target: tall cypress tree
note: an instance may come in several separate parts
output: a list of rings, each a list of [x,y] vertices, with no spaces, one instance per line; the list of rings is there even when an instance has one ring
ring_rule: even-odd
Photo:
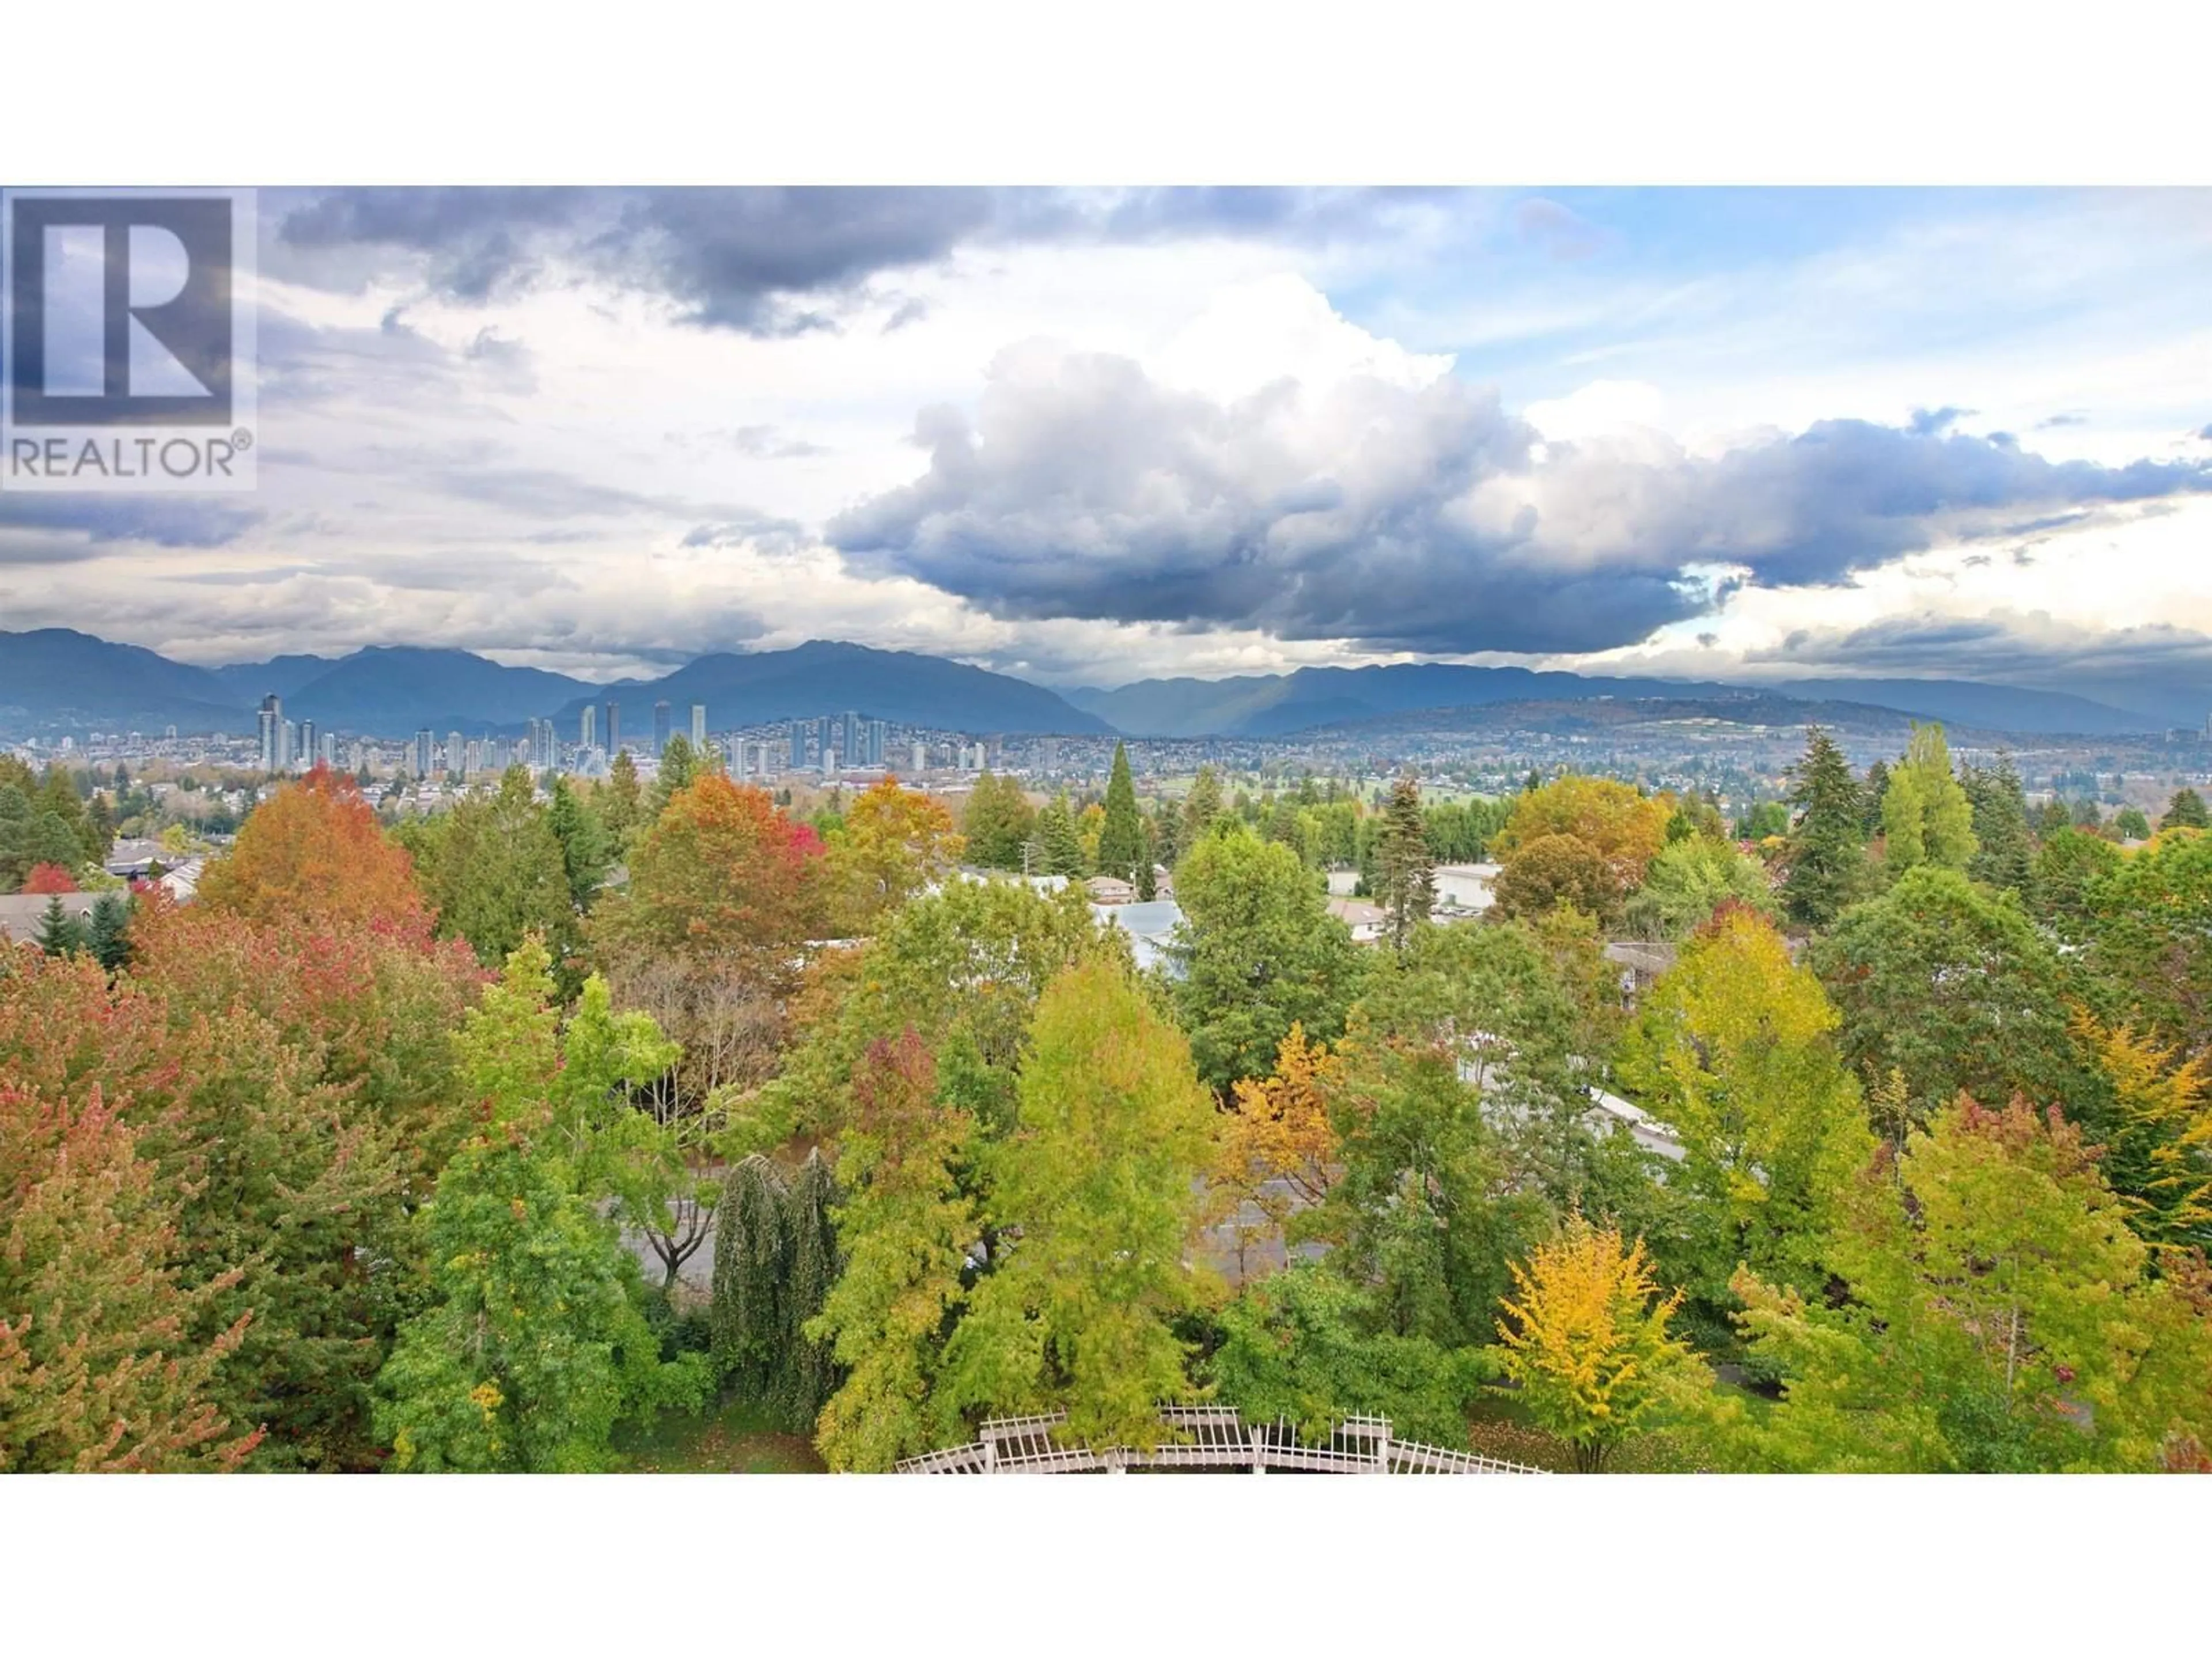
[[[790,1272],[783,1299],[784,1349],[775,1389],[775,1413],[789,1431],[811,1434],[823,1406],[842,1384],[842,1376],[828,1342],[808,1339],[805,1327],[820,1312],[841,1269],[831,1212],[842,1199],[829,1165],[817,1151],[811,1153],[788,1191],[784,1208],[788,1235],[786,1255]]]
[[[1791,920],[1811,927],[1828,926],[1856,894],[1863,868],[1863,798],[1844,753],[1818,726],[1808,727],[1807,755],[1792,771],[1793,784],[1787,798],[1800,816],[1790,841],[1789,872],[1783,889],[1785,908]]]
[[[1104,820],[1101,829],[1098,849],[1098,872],[1134,883],[1140,862],[1149,866],[1143,826],[1124,744],[1117,742],[1104,803]]]
[[[1378,899],[1387,913],[1391,939],[1397,951],[1404,951],[1418,925],[1428,919],[1433,902],[1433,861],[1428,843],[1417,781],[1409,774],[1401,775],[1393,785],[1376,844]]]

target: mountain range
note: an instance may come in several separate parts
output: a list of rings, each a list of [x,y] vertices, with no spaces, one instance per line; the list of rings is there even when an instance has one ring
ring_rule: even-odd
[[[1401,712],[1565,700],[1676,698],[1723,699],[1763,694],[1803,700],[1833,700],[1885,708],[1922,718],[2022,733],[2103,735],[2157,730],[2166,723],[2155,716],[2060,693],[1949,680],[1797,680],[1753,686],[1440,664],[1406,664],[1357,668],[1306,668],[1285,675],[1206,680],[1181,678],[1140,681],[1109,690],[1083,688],[1064,693],[1069,702],[1131,735],[1275,737],[1321,726],[1353,724]]]
[[[271,691],[283,698],[286,715],[332,730],[396,738],[417,730],[518,731],[531,717],[552,716],[568,734],[586,703],[623,702],[626,731],[649,731],[653,702],[669,701],[676,729],[686,726],[690,703],[704,702],[714,730],[851,710],[903,723],[975,733],[1269,738],[1415,712],[1601,700],[1688,699],[1746,709],[1839,701],[1997,732],[2091,736],[2156,731],[2172,722],[2160,714],[2061,693],[1960,680],[1826,678],[1745,685],[1437,664],[1301,669],[1290,674],[1212,680],[1172,678],[1060,692],[946,659],[819,640],[782,651],[708,653],[661,678],[599,684],[543,670],[507,666],[462,650],[371,647],[337,659],[299,653],[209,670],[67,629],[0,634],[0,733],[177,727],[180,732],[252,732],[259,698]]]

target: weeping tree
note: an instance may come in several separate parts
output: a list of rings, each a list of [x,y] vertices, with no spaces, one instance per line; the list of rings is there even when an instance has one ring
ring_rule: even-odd
[[[802,1328],[819,1311],[838,1271],[831,1211],[839,1199],[833,1175],[817,1152],[790,1181],[763,1155],[748,1156],[730,1172],[717,1218],[710,1320],[714,1358],[733,1394],[793,1432],[811,1432],[819,1411],[842,1380],[826,1345],[806,1339]]]

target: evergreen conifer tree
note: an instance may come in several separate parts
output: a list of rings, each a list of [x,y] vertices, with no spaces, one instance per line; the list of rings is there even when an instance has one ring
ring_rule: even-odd
[[[1376,896],[1387,914],[1390,939],[1397,951],[1403,952],[1419,924],[1427,920],[1433,902],[1433,861],[1427,842],[1418,783],[1410,773],[1401,775],[1392,787],[1376,844]]]
[[[2032,878],[2033,855],[2021,782],[2008,753],[2001,753],[1994,768],[1966,766],[1962,782],[1971,805],[1972,831],[1978,846],[1966,868],[1971,878],[2027,896]]]
[[[1125,745],[1117,742],[1104,803],[1104,821],[1100,832],[1097,864],[1100,873],[1135,883],[1140,864],[1148,869],[1150,861]]]
[[[49,957],[64,957],[84,948],[85,941],[82,927],[77,920],[67,914],[60,895],[51,895],[43,912],[34,938],[40,949]]]
[[[1783,890],[1785,909],[1792,921],[1820,927],[1832,922],[1856,894],[1863,869],[1863,799],[1844,753],[1822,728],[1808,727],[1807,752],[1793,773],[1789,800],[1800,816],[1790,841],[1789,872]]]

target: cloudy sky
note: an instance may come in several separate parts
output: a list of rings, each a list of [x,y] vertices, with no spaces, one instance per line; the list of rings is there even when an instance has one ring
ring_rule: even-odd
[[[74,626],[206,664],[379,643],[445,644],[599,678],[659,670],[708,649],[774,648],[821,636],[934,652],[1060,684],[1425,657],[1745,678],[1803,672],[1974,676],[2123,698],[2148,682],[2212,684],[2212,191],[347,191],[261,193],[259,491],[242,499],[0,497],[0,627]]]

